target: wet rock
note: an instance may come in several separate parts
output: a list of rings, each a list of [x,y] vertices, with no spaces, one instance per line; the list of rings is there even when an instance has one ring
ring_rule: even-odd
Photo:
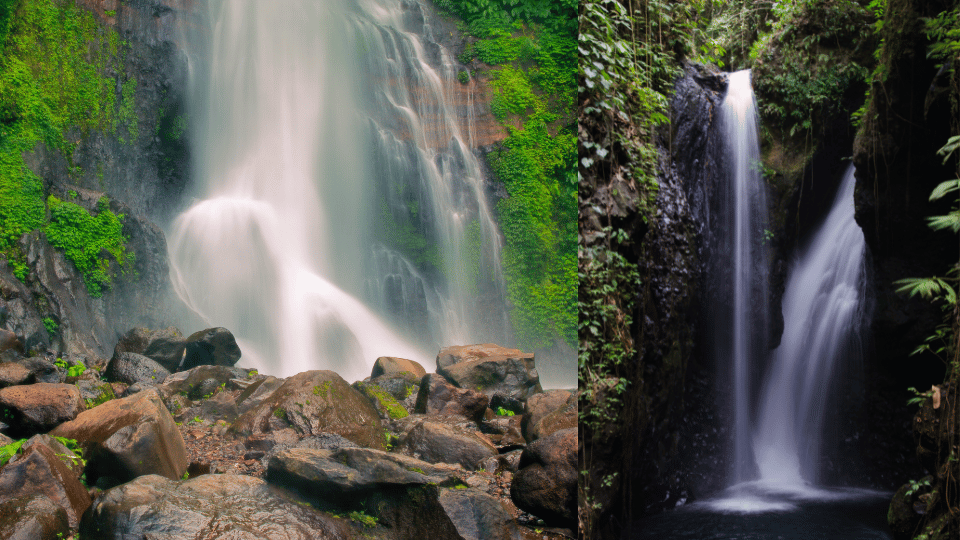
[[[459,481],[458,477],[450,472],[420,460],[398,454],[363,448],[341,448],[334,450],[310,448],[288,448],[270,458],[267,470],[267,481],[282,486],[295,487],[312,497],[346,506],[358,504],[375,492],[402,486],[434,484],[456,486]]]
[[[65,512],[70,527],[77,527],[80,517],[90,504],[90,499],[86,487],[78,480],[82,470],[78,456],[50,436],[39,435],[32,438],[22,446],[19,453],[0,469],[0,503],[6,503],[12,500],[33,495],[43,495]]]
[[[34,494],[12,498],[0,503],[0,537],[9,540],[61,540],[70,534],[70,526],[66,511],[55,503],[47,496],[40,494]]]
[[[536,393],[542,392],[533,353],[524,353],[520,350],[506,348],[493,344],[450,347],[442,348],[437,357],[437,371],[460,388],[475,389],[484,393],[500,405],[513,410],[521,411],[523,402]]]
[[[414,378],[419,379],[426,375],[425,369],[417,362],[401,358],[391,357],[381,357],[376,360],[371,373],[371,378],[376,378],[385,375],[398,375],[409,374]]]
[[[198,331],[187,338],[185,345],[185,354],[181,370],[187,370],[200,365],[211,365],[232,367],[241,359],[241,352],[232,333],[225,328],[218,327]]]
[[[185,347],[185,340],[179,329],[172,326],[161,330],[151,330],[144,328],[134,328],[127,332],[116,345],[114,351],[115,356],[122,352],[128,352],[145,355],[155,361],[172,373],[176,371],[183,358]]]
[[[577,478],[578,440],[577,428],[568,428],[536,441],[529,446],[522,453],[518,471],[511,484],[511,498],[516,506],[542,519],[548,524],[575,529],[577,524]]]
[[[384,447],[383,431],[377,411],[363,395],[349,385],[335,372],[324,370],[315,370],[300,373],[288,379],[259,404],[240,416],[231,429],[236,433],[247,436],[291,426],[301,435],[315,435],[325,432],[336,433],[362,446],[380,449]]]
[[[481,426],[483,432],[493,444],[501,450],[526,445],[526,441],[521,432],[521,425],[524,417],[520,415],[512,416],[498,416],[489,420],[485,420]]]
[[[522,426],[523,435],[529,443],[560,430],[578,426],[578,406],[576,393],[563,390],[551,390],[531,397],[525,405]]]
[[[182,394],[192,400],[197,400],[211,397],[220,388],[240,389],[240,386],[232,381],[237,380],[246,380],[249,370],[238,368],[222,366],[203,365],[186,370],[171,374],[158,389],[162,395],[168,398],[175,394]]]
[[[0,388],[18,385],[29,384],[33,382],[33,373],[25,367],[18,363],[13,362],[0,363]]]
[[[415,408],[416,412],[429,415],[460,416],[479,422],[483,417],[489,402],[489,397],[481,392],[467,388],[458,388],[449,383],[443,376],[436,374],[428,374],[421,381]]]
[[[459,464],[468,470],[477,470],[484,459],[498,454],[496,447],[483,437],[473,432],[434,422],[422,422],[411,430],[401,442],[400,450],[411,455],[432,463],[442,463]]]
[[[7,309],[3,328],[13,332],[22,346],[24,354],[31,354],[31,351],[46,349],[50,343],[50,337],[42,322],[42,315],[38,312],[32,293],[29,288],[12,274],[8,261],[0,261],[0,305]]]
[[[207,474],[182,482],[176,482],[157,475],[142,476],[133,481],[106,491],[97,498],[81,523],[80,536],[101,539],[154,538],[193,538],[243,540],[309,540],[317,538],[345,539],[354,537],[347,523],[282,498],[272,492],[264,480],[242,475],[215,475]]]
[[[122,382],[132,385],[139,383],[151,386],[161,384],[171,374],[168,370],[155,361],[148,357],[140,354],[128,352],[121,352],[115,354],[108,364],[105,373],[106,377],[110,380]]]
[[[455,527],[460,537],[465,540],[519,540],[521,535],[518,525],[505,505],[495,497],[474,489],[442,489],[439,495],[439,502],[448,517]]]
[[[379,413],[381,418],[385,420],[392,419],[397,419],[407,417],[409,413],[402,403],[378,384],[359,381],[351,385],[364,395],[372,403]]]
[[[70,438],[82,442],[88,449],[87,477],[92,483],[101,477],[110,477],[122,483],[142,475],[159,474],[172,479],[179,479],[188,466],[184,441],[171,416],[155,388],[131,396],[110,401],[82,413],[74,420],[58,426],[50,435]]]
[[[65,384],[37,383],[29,385],[16,386],[0,389],[0,419],[9,425],[9,435],[16,437],[23,437],[38,433],[45,433],[62,423],[73,419],[86,408],[77,386]]]

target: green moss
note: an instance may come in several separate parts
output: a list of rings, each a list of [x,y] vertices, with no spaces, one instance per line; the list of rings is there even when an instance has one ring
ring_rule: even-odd
[[[125,142],[134,143],[137,139],[139,135],[138,120],[135,109],[135,92],[137,83],[135,78],[130,78],[122,84],[121,99],[117,112],[117,119],[120,125],[125,126],[131,140],[126,141],[124,137],[120,135],[120,141]]]
[[[313,394],[325,398],[326,398],[329,391],[332,383],[330,381],[326,381],[320,385],[314,386],[313,389]]]
[[[122,268],[132,257],[125,248],[126,239],[122,234],[122,214],[118,216],[109,210],[106,198],[102,198],[98,204],[99,213],[92,215],[77,204],[62,201],[51,195],[48,200],[51,216],[50,222],[44,230],[51,245],[63,250],[66,257],[72,261],[83,276],[89,295],[96,297],[101,296],[104,289],[110,286],[112,279],[109,261],[103,254],[108,253]]]
[[[111,385],[107,383],[104,383],[97,387],[97,394],[95,398],[85,400],[85,403],[88,410],[101,404],[116,398],[116,396]]]
[[[287,413],[286,409],[282,407],[279,407],[273,411],[273,415],[281,420],[286,419],[286,415]]]
[[[391,418],[396,419],[407,417],[409,414],[406,410],[395,398],[378,386],[374,385],[367,385],[360,383],[360,389],[370,396],[376,399],[382,409],[384,409]]]

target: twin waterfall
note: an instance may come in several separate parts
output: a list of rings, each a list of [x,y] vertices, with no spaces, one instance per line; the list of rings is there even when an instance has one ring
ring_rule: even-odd
[[[175,221],[170,238],[172,272],[179,297],[208,325],[228,327],[238,337],[246,365],[280,377],[311,369],[332,369],[350,381],[366,376],[379,355],[409,357],[427,366],[440,345],[509,340],[500,264],[500,241],[483,188],[481,168],[471,149],[471,87],[457,82],[456,62],[438,43],[426,8],[417,2],[394,0],[211,0],[197,36],[189,36],[195,148],[196,202]]]
[[[726,219],[723,244],[732,249],[717,256],[730,257],[732,298],[730,320],[718,321],[718,335],[729,335],[729,341],[718,339],[717,347],[722,369],[732,369],[734,402],[733,483],[753,482],[778,489],[800,488],[817,482],[821,437],[831,381],[858,338],[862,315],[865,246],[863,234],[853,218],[854,168],[849,167],[826,219],[790,267],[783,302],[784,332],[761,386],[751,383],[766,361],[769,353],[763,345],[767,328],[767,259],[762,177],[759,171],[759,151],[755,105],[748,70],[730,74],[728,91],[721,112],[729,173],[728,194],[734,214]]]

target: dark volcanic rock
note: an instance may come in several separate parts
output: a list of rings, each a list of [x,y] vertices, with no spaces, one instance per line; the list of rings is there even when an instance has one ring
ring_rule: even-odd
[[[280,497],[271,491],[263,480],[243,475],[215,475],[207,474],[182,482],[175,482],[157,475],[142,476],[133,481],[106,491],[95,500],[91,511],[85,515],[80,528],[80,535],[85,538],[125,540],[131,538],[195,538],[233,540],[310,540],[318,538],[347,539],[355,537],[347,523]]]
[[[511,498],[518,507],[543,519],[547,523],[572,528],[577,527],[577,483],[578,435],[576,427],[556,432],[531,444],[521,455],[519,470],[515,476],[511,485]]]
[[[489,402],[489,396],[475,390],[458,388],[449,383],[443,376],[436,374],[428,374],[421,381],[415,408],[415,412],[430,415],[459,416],[476,421],[482,419]]]
[[[10,425],[10,434],[18,437],[47,432],[62,423],[73,419],[86,408],[77,386],[65,384],[37,383],[29,385],[16,386],[0,389],[0,419]]]
[[[247,436],[291,426],[302,435],[316,435],[323,432],[336,433],[364,447],[382,449],[385,443],[378,413],[366,397],[350,386],[335,372],[323,370],[314,370],[300,373],[288,379],[260,403],[241,416],[231,428],[234,432]]]
[[[44,495],[27,495],[0,502],[0,538],[7,540],[61,540],[69,536],[70,528],[66,511]]]
[[[158,363],[147,356],[130,352],[121,352],[115,354],[107,366],[105,373],[108,380],[122,382],[132,385],[139,383],[147,385],[157,385],[162,383],[171,373]]]
[[[484,459],[498,454],[497,449],[487,440],[474,432],[459,429],[443,424],[432,422],[422,422],[411,430],[401,443],[400,449],[431,463],[442,463],[459,464],[468,470],[477,470]]]
[[[145,474],[160,474],[172,479],[179,479],[188,466],[184,441],[171,416],[154,388],[131,396],[106,402],[81,414],[74,420],[58,426],[50,435],[72,438],[83,443],[89,448],[87,474],[91,483],[102,476],[124,482]]]
[[[79,457],[50,436],[39,435],[32,438],[22,446],[20,452],[0,470],[0,503],[6,503],[16,499],[37,495],[44,495],[57,506],[65,511],[70,527],[77,527],[80,517],[90,504],[90,497],[85,486],[78,480],[83,469],[79,462]]]
[[[241,359],[241,352],[232,333],[225,328],[218,327],[198,331],[187,338],[185,346],[185,354],[181,370],[187,370],[200,365],[214,365],[232,367]]]

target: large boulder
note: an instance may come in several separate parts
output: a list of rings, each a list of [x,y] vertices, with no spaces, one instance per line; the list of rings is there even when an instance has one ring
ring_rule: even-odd
[[[523,452],[520,459],[519,470],[514,477],[510,490],[511,497],[516,506],[542,519],[547,523],[575,529],[577,524],[577,482],[578,438],[577,427],[558,431],[529,445]]]
[[[467,388],[458,388],[449,383],[443,376],[436,374],[427,374],[421,381],[414,410],[420,414],[447,416],[460,416],[475,421],[481,421],[489,403],[489,397],[481,392]]]
[[[297,447],[284,450],[272,456],[268,461],[267,480],[271,483],[287,487],[296,487],[304,495],[327,501],[334,501],[343,506],[358,504],[373,493],[404,486],[435,484],[443,486],[453,486],[459,484],[459,478],[448,471],[411,457],[365,448],[345,448],[328,449]]]
[[[81,537],[108,540],[123,540],[133,538],[203,538],[209,540],[310,540],[318,538],[343,539],[354,538],[347,523],[321,513],[307,506],[301,506],[274,493],[263,480],[246,475],[200,475],[185,482],[176,482],[157,475],[142,476],[133,481],[106,491],[95,500],[91,509],[84,517],[79,530]]]
[[[88,448],[87,476],[90,482],[104,476],[123,483],[141,475],[158,474],[173,479],[179,479],[187,468],[186,448],[182,437],[173,419],[154,388],[125,398],[112,400],[80,414],[75,420],[62,424],[52,431],[51,435],[75,439]]]
[[[0,363],[0,388],[4,388],[9,386],[13,386],[34,383],[32,372],[22,365],[16,362]]]
[[[114,356],[123,352],[129,352],[143,355],[152,359],[171,372],[176,371],[183,359],[186,341],[179,329],[172,326],[161,330],[151,330],[144,328],[133,328],[121,337],[114,350]]]
[[[164,397],[169,397],[175,394],[183,394],[191,400],[197,400],[211,397],[219,387],[228,387],[232,390],[239,388],[237,381],[247,382],[250,370],[224,366],[202,365],[186,370],[171,374],[158,389]]]
[[[157,385],[162,383],[170,373],[167,369],[147,356],[130,352],[121,352],[115,354],[106,367],[105,376],[110,380],[130,384]]]
[[[9,425],[9,435],[16,437],[23,437],[46,432],[62,423],[73,419],[86,408],[77,386],[66,384],[36,383],[36,384],[16,386],[0,389],[0,419]]]
[[[16,362],[31,372],[33,378],[33,382],[56,383],[63,383],[65,378],[65,373],[57,367],[54,361],[45,357],[39,356],[16,360]]]
[[[464,540],[518,540],[522,537],[519,528],[511,513],[500,500],[482,491],[470,489],[442,489],[437,500],[455,527],[459,536]]]
[[[0,538],[7,540],[61,540],[69,536],[70,528],[66,511],[55,503],[47,496],[40,494],[26,495],[0,502]]]
[[[185,353],[181,369],[185,370],[202,365],[212,365],[232,367],[241,359],[241,351],[232,333],[225,328],[218,327],[198,331],[187,338],[185,344]]]
[[[401,442],[400,449],[405,452],[431,463],[442,463],[459,464],[468,470],[478,470],[483,459],[498,455],[497,449],[487,440],[475,432],[456,428],[445,424],[433,422],[421,422],[410,431]]]
[[[490,397],[495,406],[502,406],[518,411],[522,409],[523,402],[533,395],[542,391],[533,353],[524,353],[520,350],[506,348],[493,344],[484,344],[442,348],[437,357],[437,371],[459,387],[479,390]]]
[[[301,435],[310,436],[325,432],[336,433],[364,447],[382,449],[385,443],[383,430],[377,411],[365,396],[353,388],[336,373],[326,370],[315,370],[300,373],[288,379],[260,403],[238,418],[231,429],[235,432],[246,436],[263,433],[291,426]]]
[[[525,404],[523,418],[521,425],[523,435],[527,442],[532,442],[562,429],[577,427],[578,423],[578,402],[576,393],[565,390],[550,390],[531,397]]]
[[[409,374],[414,378],[419,379],[426,375],[426,371],[418,362],[401,358],[393,357],[379,357],[375,363],[371,373],[371,378],[376,378],[383,375],[390,375],[399,374],[397,375]]]
[[[0,469],[0,503],[6,503],[16,499],[37,495],[43,495],[64,511],[71,529],[77,527],[80,517],[90,504],[90,497],[85,486],[79,480],[82,470],[79,457],[53,438],[45,435],[39,435],[33,437],[22,446],[19,453]]]

